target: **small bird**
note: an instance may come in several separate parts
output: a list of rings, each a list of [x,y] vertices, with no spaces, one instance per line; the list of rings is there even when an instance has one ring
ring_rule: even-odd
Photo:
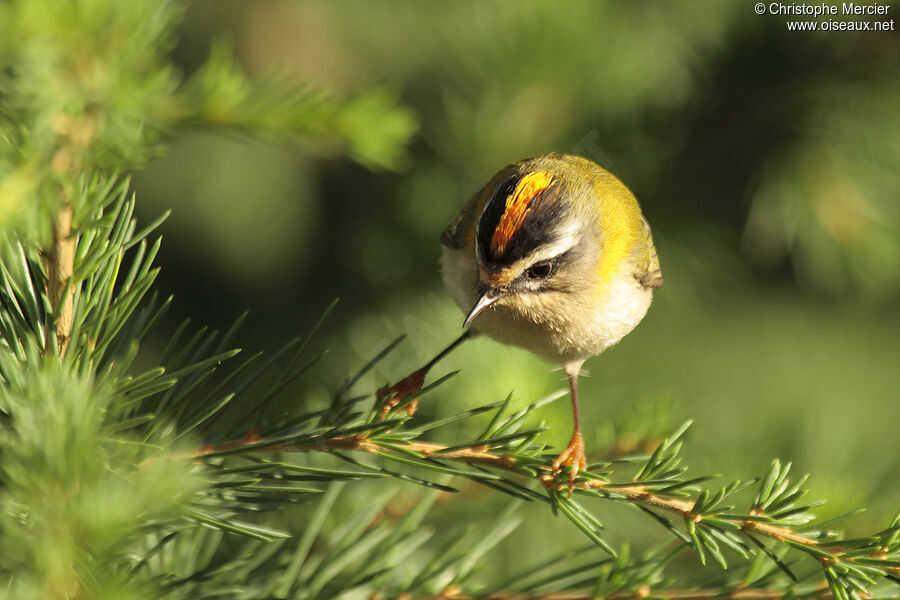
[[[610,348],[635,328],[649,309],[653,289],[662,287],[663,279],[651,232],[635,197],[621,181],[592,161],[574,155],[550,154],[513,163],[499,171],[464,207],[442,234],[443,281],[457,304],[466,313],[463,334],[425,366],[394,385],[379,390],[383,419],[405,398],[421,389],[428,370],[449,352],[474,334],[484,334],[501,342],[526,349],[551,362],[562,365],[569,381],[575,430],[567,447],[552,464],[553,474],[568,466],[570,495],[579,471],[586,469],[584,443],[579,420],[577,377],[585,360]],[[406,406],[410,416],[416,409],[415,399]]]

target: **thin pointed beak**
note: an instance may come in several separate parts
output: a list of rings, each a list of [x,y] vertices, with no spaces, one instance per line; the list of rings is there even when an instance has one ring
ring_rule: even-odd
[[[463,324],[463,327],[468,327],[477,316],[486,308],[504,296],[504,293],[486,286],[482,286],[481,295],[479,299],[467,315]]]

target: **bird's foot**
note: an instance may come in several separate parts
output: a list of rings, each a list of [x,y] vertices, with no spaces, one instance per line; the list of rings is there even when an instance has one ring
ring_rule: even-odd
[[[580,430],[576,430],[573,435],[567,447],[554,461],[551,466],[551,473],[554,478],[559,473],[564,466],[570,467],[569,476],[568,494],[570,498],[574,489],[576,480],[579,472],[585,470],[587,466],[585,452],[584,442]]]
[[[405,399],[421,390],[423,386],[427,369],[423,368],[412,373],[403,379],[392,385],[384,387],[378,390],[376,397],[378,401],[383,402],[380,414],[380,419],[385,420],[394,409]],[[418,399],[415,399],[407,404],[406,409],[408,416],[412,417],[416,410],[418,403]]]

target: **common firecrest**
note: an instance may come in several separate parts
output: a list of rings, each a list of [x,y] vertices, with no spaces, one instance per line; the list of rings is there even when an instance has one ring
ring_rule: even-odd
[[[573,155],[550,154],[507,165],[470,200],[443,233],[443,279],[454,300],[466,314],[464,322],[467,331],[427,365],[396,384],[379,391],[385,417],[401,400],[421,388],[426,372],[447,353],[474,334],[484,334],[504,343],[521,347],[563,367],[569,379],[575,431],[568,446],[551,465],[554,473],[569,465],[570,494],[579,471],[586,468],[577,397],[577,377],[584,360],[608,349],[633,330],[645,315],[651,303],[652,291],[663,283],[659,262],[649,227],[632,192],[614,176],[593,162]],[[411,414],[415,409],[414,401],[407,406]]]

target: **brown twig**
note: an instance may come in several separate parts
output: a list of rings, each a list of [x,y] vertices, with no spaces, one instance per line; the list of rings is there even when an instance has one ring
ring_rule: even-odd
[[[648,490],[647,486],[639,485],[609,488],[609,482],[598,479],[588,479],[579,483],[585,489],[606,490],[631,502],[675,513],[699,523],[705,515],[692,513],[694,501],[660,496]],[[505,469],[512,469],[516,463],[515,457],[491,452],[488,446],[475,446],[444,451],[448,447],[440,444],[423,442],[411,442],[403,446],[404,450],[410,451],[429,457],[473,463],[486,464]],[[396,453],[392,448],[383,446],[365,436],[348,436],[325,439],[313,443],[298,445],[291,444],[261,445],[258,451],[294,451],[299,452],[340,450],[361,451],[371,453]],[[817,542],[794,532],[790,529],[759,521],[715,516],[718,519],[738,524],[742,530],[772,538],[782,542],[787,540],[808,546],[816,546]],[[245,446],[264,444],[265,440],[252,431],[242,438],[215,445],[206,446],[194,455],[194,459],[210,454],[238,449]],[[541,480],[546,484],[548,479],[545,474]]]
[[[626,497],[628,500],[679,514],[685,518],[690,519],[697,523],[703,521],[704,515],[693,513],[694,501],[664,497],[653,494],[643,485],[625,487],[615,487],[614,493]],[[761,534],[782,541],[788,540],[808,546],[817,546],[815,541],[795,533],[790,529],[773,525],[761,521],[724,518],[718,515],[718,519],[739,524],[743,530]],[[608,486],[607,482],[595,479],[590,479],[584,483],[588,488],[599,489]]]
[[[73,211],[71,204],[65,198],[53,224],[53,241],[49,252],[47,290],[52,307],[59,310],[53,325],[60,355],[64,357],[70,340],[73,317],[75,286],[68,283],[73,273],[76,238],[71,233]]]

